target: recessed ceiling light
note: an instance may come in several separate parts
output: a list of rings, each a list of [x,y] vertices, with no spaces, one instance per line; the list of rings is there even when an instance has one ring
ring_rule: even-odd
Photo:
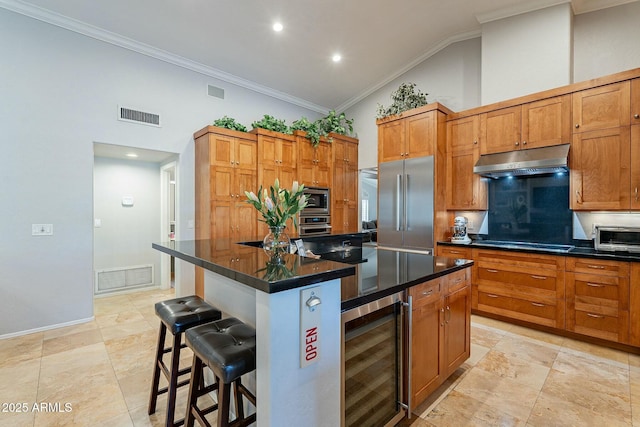
[[[138,157],[138,155],[134,153],[127,153],[126,155],[127,157],[136,158]]]
[[[277,22],[273,24],[273,30],[277,32],[281,32],[283,29],[283,25],[279,22]]]
[[[332,57],[333,62],[340,62],[341,60],[341,55],[339,54],[334,54]]]

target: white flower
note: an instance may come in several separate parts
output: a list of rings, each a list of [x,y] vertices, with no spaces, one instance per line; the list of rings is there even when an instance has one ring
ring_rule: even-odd
[[[297,193],[298,189],[299,186],[298,181],[293,181],[292,192],[293,194]]]
[[[251,200],[259,203],[259,200],[257,196],[252,192],[245,191],[245,196],[246,194],[247,198]]]
[[[264,203],[269,211],[273,211],[275,206],[274,207],[274,202],[272,201],[270,197],[267,196],[265,199]]]

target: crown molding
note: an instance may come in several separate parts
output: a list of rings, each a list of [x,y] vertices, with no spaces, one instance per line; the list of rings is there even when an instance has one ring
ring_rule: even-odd
[[[475,30],[458,34],[445,39],[440,42],[400,69],[399,69],[380,82],[356,96],[351,98],[336,108],[335,111],[344,111],[402,75],[445,48],[454,43],[480,37],[481,35],[481,30]]]
[[[476,18],[480,24],[483,24],[501,19],[532,12],[542,9],[566,3],[571,3],[571,0],[537,0],[533,1],[528,1],[520,4],[486,13],[476,15]]]
[[[257,92],[322,114],[328,114],[329,108],[312,103],[277,90],[273,89],[191,60],[100,28],[18,0],[0,0],[0,7],[68,30],[101,41],[177,66]]]

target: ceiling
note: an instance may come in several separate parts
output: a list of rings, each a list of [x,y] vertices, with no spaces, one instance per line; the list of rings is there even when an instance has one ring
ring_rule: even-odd
[[[1,7],[197,71],[224,81],[252,89],[322,113],[332,109],[342,111],[451,43],[480,36],[481,23],[563,3],[570,0],[445,0],[200,0],[0,0]],[[571,4],[576,15],[637,0],[572,0]],[[285,26],[278,34],[271,29],[276,20]],[[337,64],[330,59],[334,53],[340,53],[343,59]]]

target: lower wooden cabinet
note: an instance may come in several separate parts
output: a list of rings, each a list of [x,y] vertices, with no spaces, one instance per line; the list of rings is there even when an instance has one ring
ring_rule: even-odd
[[[567,330],[585,335],[621,343],[629,343],[629,263],[603,260],[572,258],[567,258],[566,268],[567,312]]]
[[[560,256],[477,249],[474,257],[477,275],[473,282],[477,285],[477,310],[551,327],[563,329],[565,325],[565,312],[564,257]]]
[[[411,406],[415,407],[421,403],[451,375],[470,355],[471,269],[467,268],[446,276],[432,280],[410,288],[409,293],[412,299],[411,350],[410,392],[411,398]]]

